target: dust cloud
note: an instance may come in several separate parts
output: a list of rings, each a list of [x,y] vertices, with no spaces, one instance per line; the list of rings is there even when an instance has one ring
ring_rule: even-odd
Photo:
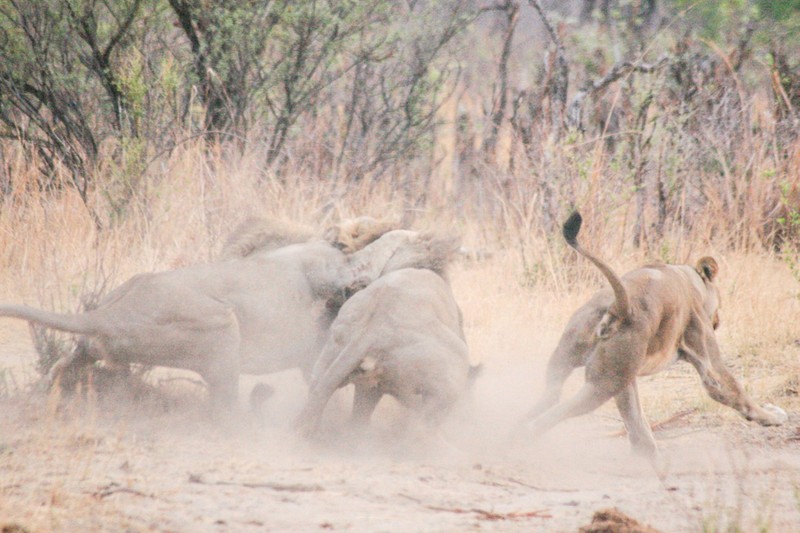
[[[195,373],[158,368],[144,374],[137,387],[120,387],[60,400],[27,390],[0,400],[0,517],[36,531],[124,530],[139,531],[290,531],[323,529],[357,531],[460,531],[476,529],[495,531],[573,531],[590,521],[595,510],[613,507],[661,531],[693,531],[767,526],[776,530],[795,530],[800,524],[794,487],[800,486],[800,457],[795,446],[769,444],[782,435],[786,443],[792,435],[716,417],[699,417],[657,435],[664,459],[658,469],[631,454],[613,403],[587,416],[568,420],[540,438],[511,438],[542,390],[544,365],[560,334],[563,315],[511,308],[503,314],[487,312],[497,295],[463,293],[472,362],[484,365],[471,394],[436,431],[421,423],[417,416],[388,397],[380,403],[368,428],[355,432],[348,423],[352,400],[351,386],[337,391],[327,405],[319,435],[310,441],[297,437],[292,426],[305,401],[307,386],[298,370],[264,376],[242,376],[238,411],[224,420],[211,420],[205,387]],[[679,374],[649,381],[643,389],[662,386],[665,399],[697,388],[696,377]],[[271,394],[255,411],[249,407],[250,392],[261,384],[268,384]],[[583,381],[579,369],[565,387],[564,396],[572,394]],[[4,367],[20,359],[17,351],[13,357],[0,353]],[[512,304],[529,305],[519,297]]]

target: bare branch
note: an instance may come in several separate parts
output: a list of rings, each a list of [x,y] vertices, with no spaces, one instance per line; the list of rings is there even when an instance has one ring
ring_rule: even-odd
[[[537,11],[551,39],[555,45],[555,56],[552,63],[551,80],[549,87],[551,106],[551,123],[555,137],[559,137],[564,121],[564,115],[567,99],[569,67],[566,58],[566,53],[560,38],[542,9],[538,0],[529,0],[529,4]]]
[[[506,18],[506,31],[503,40],[503,46],[500,58],[498,62],[497,99],[491,115],[491,129],[486,147],[487,152],[493,152],[496,144],[498,135],[506,112],[508,93],[508,64],[512,47],[513,38],[519,17],[519,4],[514,1],[508,0],[502,5]]]
[[[543,11],[540,4],[538,0],[529,0],[529,4],[536,10],[540,17],[544,26],[548,33],[551,39],[555,44],[559,48],[563,50],[563,47],[559,38],[552,25],[547,17]]]
[[[652,73],[657,71],[670,62],[670,56],[663,55],[654,63],[632,62],[626,61],[615,64],[609,72],[604,76],[593,81],[589,80],[579,92],[575,94],[570,103],[567,113],[569,127],[581,129],[583,101],[586,97],[601,92],[611,84],[623,77],[633,72],[646,73]]]

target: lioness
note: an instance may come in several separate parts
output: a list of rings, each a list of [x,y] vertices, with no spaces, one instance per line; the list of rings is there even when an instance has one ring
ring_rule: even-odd
[[[638,397],[636,377],[661,371],[676,360],[686,360],[696,368],[710,397],[737,410],[748,420],[754,420],[766,426],[783,424],[788,417],[784,411],[773,405],[759,406],[752,401],[722,362],[714,331],[719,325],[719,291],[714,282],[718,269],[716,261],[710,257],[699,259],[697,266],[657,264],[633,270],[620,278],[602,261],[581,247],[577,240],[582,221],[581,215],[575,211],[563,225],[563,234],[568,244],[595,264],[611,284],[611,289],[601,290],[572,316],[547,367],[545,393],[528,416],[530,428],[538,435],[565,419],[590,412],[613,397],[625,424],[633,450],[649,457],[657,455],[657,447],[651,429],[644,416]],[[575,396],[558,404],[563,383],[573,370],[581,365],[586,367],[585,384]]]

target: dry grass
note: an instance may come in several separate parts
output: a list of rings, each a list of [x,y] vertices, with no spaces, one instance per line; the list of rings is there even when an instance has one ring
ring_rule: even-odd
[[[0,280],[0,295],[4,301],[19,301],[62,310],[75,310],[87,294],[110,289],[137,272],[173,268],[214,258],[226,233],[247,215],[265,214],[321,228],[342,217],[365,214],[403,218],[419,229],[434,229],[461,234],[465,246],[481,257],[456,266],[453,277],[457,297],[463,307],[474,360],[510,359],[546,360],[567,318],[603,282],[593,268],[565,247],[558,234],[549,235],[526,214],[535,208],[536,198],[491,189],[492,177],[486,179],[497,216],[481,216],[468,207],[410,208],[408,198],[422,193],[422,184],[411,182],[405,195],[392,189],[393,183],[341,184],[302,176],[276,177],[263,173],[254,154],[233,158],[207,155],[200,144],[187,144],[173,154],[161,176],[141,196],[125,218],[99,234],[79,196],[68,185],[58,194],[37,192],[35,165],[21,165],[12,182],[15,186],[0,210],[0,253],[4,274]],[[780,256],[757,249],[730,249],[728,236],[710,242],[701,227],[692,233],[668,233],[657,250],[634,250],[628,243],[625,207],[600,215],[603,206],[589,202],[584,242],[622,272],[650,260],[690,262],[708,253],[720,260],[723,301],[723,327],[719,334],[725,353],[756,393],[777,392],[798,370],[796,325],[800,316],[800,282]],[[102,190],[89,200],[94,209],[103,205]],[[1,327],[22,331],[6,321]]]
[[[160,179],[155,181],[125,218],[98,235],[79,197],[68,186],[59,194],[35,193],[35,170],[20,171],[14,182],[17,188],[0,206],[0,299],[64,310],[77,309],[82,296],[106,284],[115,286],[137,272],[171,268],[207,260],[216,254],[226,233],[244,216],[263,213],[319,227],[346,215],[364,214],[412,217],[415,228],[437,228],[462,234],[465,245],[482,258],[460,262],[451,272],[456,297],[463,309],[472,359],[487,364],[488,377],[479,387],[479,415],[491,432],[501,433],[533,402],[542,383],[541,371],[569,315],[603,282],[592,267],[565,248],[559,235],[549,235],[523,216],[536,202],[495,192],[489,216],[476,216],[472,208],[444,206],[410,210],[409,198],[422,192],[412,181],[406,194],[395,193],[391,184],[331,184],[299,175],[279,179],[262,173],[255,155],[230,160],[206,158],[199,146],[187,146],[174,154]],[[213,530],[226,525],[169,513],[170,505],[210,505],[220,496],[198,480],[186,485],[186,469],[196,468],[212,479],[276,477],[311,486],[317,477],[305,473],[312,468],[330,484],[332,479],[376,475],[366,463],[342,466],[334,461],[304,458],[302,445],[275,441],[274,430],[212,436],[208,454],[172,462],[166,448],[191,446],[208,433],[193,387],[178,389],[173,396],[192,399],[173,414],[151,411],[143,417],[98,417],[94,403],[71,414],[48,410],[46,399],[28,392],[24,385],[35,379],[35,358],[24,323],[0,321],[0,397],[6,396],[0,440],[0,512],[38,531],[129,527],[134,530]],[[759,249],[733,249],[704,235],[704,231],[665,235],[663,247],[646,252],[631,249],[625,236],[625,206],[601,217],[603,205],[591,206],[585,242],[621,272],[656,258],[692,261],[709,252],[720,261],[723,305],[720,339],[730,365],[756,399],[775,403],[794,413],[800,408],[797,377],[800,373],[800,283],[782,258]],[[645,411],[654,422],[688,407],[700,409],[691,422],[702,427],[739,423],[738,415],[709,401],[689,365],[679,365],[668,372],[645,380],[641,387]],[[417,493],[411,480],[428,467],[443,485],[441,493],[431,489],[426,496],[448,508],[456,505],[446,497],[448,485],[488,474],[465,467],[455,472],[418,465],[408,477],[380,478],[384,483],[400,483],[390,495]],[[453,530],[472,526],[470,522],[428,521],[421,516],[418,528]],[[272,412],[272,425],[285,429],[299,400],[296,386],[287,413]],[[283,531],[292,525],[292,514],[285,509],[271,522],[254,520]],[[613,429],[620,429],[613,406],[607,406],[595,418]],[[681,517],[698,529],[709,515],[696,516],[687,504]],[[475,493],[476,498],[515,498],[512,488],[497,494]],[[302,505],[305,496],[292,493],[278,506]],[[537,469],[552,473],[553,465],[532,459],[531,478]],[[235,439],[254,439],[268,451],[243,446]],[[500,458],[494,467],[516,473]],[[358,530],[370,525],[350,514]],[[792,524],[783,514],[769,524]],[[374,487],[365,482],[357,491],[369,493]],[[573,515],[572,525],[588,520]],[[101,193],[90,200],[102,206]],[[619,445],[610,455],[626,453]]]

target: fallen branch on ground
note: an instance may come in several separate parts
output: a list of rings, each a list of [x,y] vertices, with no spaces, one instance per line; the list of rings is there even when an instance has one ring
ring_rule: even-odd
[[[205,482],[199,475],[193,474],[189,474],[189,482],[198,484],[211,485],[237,486],[249,488],[265,488],[277,491],[296,492],[314,492],[325,491],[324,487],[317,485],[293,484],[287,484],[271,482],[241,482],[225,481]]]
[[[92,496],[98,499],[102,499],[117,493],[127,493],[150,498],[155,497],[151,494],[147,494],[137,490],[121,486],[117,482],[112,482],[93,493]]]
[[[652,431],[657,431],[661,429],[665,426],[681,418],[683,418],[697,411],[697,408],[690,408],[678,412],[665,419],[650,425]],[[621,437],[627,435],[627,429],[623,429],[616,432],[610,433],[608,437]]]
[[[546,510],[538,510],[525,512],[519,511],[504,513],[499,513],[477,508],[464,509],[460,508],[450,508],[428,505],[424,505],[424,507],[431,510],[448,512],[460,514],[467,514],[472,513],[477,514],[479,518],[486,520],[498,521],[499,520],[515,520],[529,518],[552,518],[552,515]]]
[[[419,499],[405,494],[398,495],[421,505],[425,508],[430,510],[454,513],[457,514],[476,514],[480,519],[497,521],[502,520],[516,520],[530,518],[552,518],[552,515],[546,510],[524,511],[514,511],[506,513],[500,513],[478,508],[453,508],[430,505],[426,504]]]
[[[577,492],[577,489],[570,489],[558,488],[544,487],[528,483],[512,477],[505,476],[486,470],[486,472],[499,478],[500,480],[510,482],[529,489],[546,492]],[[493,484],[499,486],[509,486],[495,481],[490,482],[483,482],[487,484]]]

